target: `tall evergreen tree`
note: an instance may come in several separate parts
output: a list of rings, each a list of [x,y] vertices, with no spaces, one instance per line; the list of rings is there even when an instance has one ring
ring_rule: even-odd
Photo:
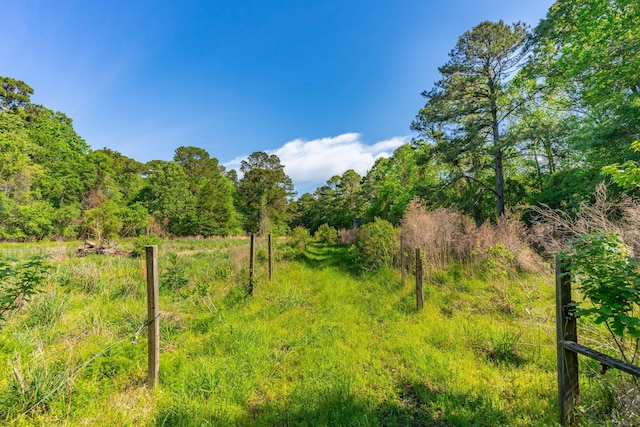
[[[0,76],[0,111],[17,108],[23,108],[30,103],[30,97],[33,93],[33,89],[23,81],[8,77],[4,77]]]
[[[503,216],[505,209],[505,183],[503,162],[505,153],[509,148],[508,140],[501,138],[516,107],[507,92],[508,79],[518,70],[527,53],[526,46],[529,30],[524,24],[517,23],[510,26],[501,21],[496,23],[485,21],[463,34],[449,55],[450,60],[438,69],[442,77],[432,90],[423,92],[423,96],[427,99],[425,106],[419,112],[411,128],[434,144],[434,153],[453,166],[456,173],[455,179],[465,179],[471,184],[480,186],[479,191],[487,190],[495,195],[497,216]],[[489,168],[493,174],[496,184],[490,185],[484,180],[490,176],[485,172]]]

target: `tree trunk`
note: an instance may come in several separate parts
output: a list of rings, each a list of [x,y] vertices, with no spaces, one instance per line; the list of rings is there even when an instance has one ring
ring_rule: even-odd
[[[548,163],[549,173],[552,174],[556,171],[555,163],[554,159],[554,155],[552,147],[551,142],[543,138],[543,144],[546,154]]]
[[[503,160],[503,151],[500,145],[500,136],[498,114],[494,92],[492,88],[491,101],[492,129],[493,137],[493,143],[495,151],[496,196],[497,211],[498,221],[504,214],[505,209],[504,196],[504,183]],[[493,84],[490,83],[489,87],[493,88]]]
[[[504,214],[505,209],[504,196],[504,185],[503,162],[503,154],[501,149],[496,149],[495,160],[496,184],[497,211],[498,219],[502,218]]]
[[[543,189],[543,185],[542,170],[535,145],[534,146],[533,151],[535,163],[537,177],[538,183],[538,188],[541,192]]]

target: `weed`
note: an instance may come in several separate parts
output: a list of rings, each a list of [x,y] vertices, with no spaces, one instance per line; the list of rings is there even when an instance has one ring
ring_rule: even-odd
[[[11,363],[12,374],[9,378],[9,383],[4,395],[0,395],[0,401],[4,401],[0,408],[0,420],[11,421],[31,413],[46,413],[49,409],[50,401],[58,393],[64,392],[69,393],[72,386],[67,380],[69,374],[61,364],[48,365],[44,359],[44,355],[40,352],[31,359],[29,364],[22,363],[20,356],[15,355]],[[62,390],[62,386],[66,384],[67,390]]]
[[[172,252],[167,255],[168,266],[165,272],[161,277],[161,288],[172,290],[175,290],[184,287],[189,281],[186,275],[186,268],[179,255],[173,252]]]
[[[25,321],[25,325],[29,327],[40,326],[51,328],[54,328],[56,322],[67,308],[69,298],[67,294],[55,290],[50,292],[40,294],[36,299],[34,299],[29,307],[27,319]]]
[[[294,228],[289,239],[288,245],[292,248],[299,252],[305,251],[311,239],[309,232],[306,228],[299,226]]]
[[[263,262],[267,260],[268,259],[268,255],[267,250],[266,250],[262,248],[258,248],[256,251],[256,257],[257,261]]]
[[[521,330],[512,332],[506,329],[495,335],[491,335],[489,339],[489,345],[486,350],[487,356],[490,360],[497,363],[520,364],[523,360],[518,347],[522,334]]]
[[[444,266],[447,286],[427,286],[424,311],[415,313],[415,288],[409,280],[401,287],[398,271],[393,268],[353,275],[353,255],[348,247],[319,244],[308,245],[305,254],[277,264],[277,280],[256,284],[256,293],[247,299],[248,239],[165,241],[160,255],[162,274],[172,267],[168,254],[173,252],[187,282],[174,292],[161,292],[161,387],[151,396],[144,387],[146,363],[145,329],[140,333],[138,346],[125,340],[146,322],[146,303],[140,260],[93,257],[60,260],[54,277],[21,317],[10,320],[0,334],[0,424],[7,424],[34,403],[20,403],[22,389],[13,372],[14,353],[21,356],[20,372],[26,387],[33,376],[51,396],[18,421],[16,425],[172,425],[189,426],[212,425],[512,425],[524,426],[552,425],[555,421],[555,348],[552,334],[545,333],[553,327],[553,280],[543,274],[529,285],[534,298],[527,300],[539,326],[531,326],[514,314],[494,312],[492,285],[475,274],[474,266],[464,262]],[[41,328],[24,328],[25,322],[32,322],[30,311],[44,296],[55,295],[55,305],[37,308],[53,320],[44,340]],[[105,342],[120,342],[125,342],[104,352],[69,382],[71,370],[105,349]],[[529,360],[526,342],[539,342],[535,363],[519,364],[513,360]],[[30,352],[42,346],[46,351],[46,362],[37,360]],[[517,314],[526,311],[517,292],[512,299]],[[508,277],[504,282],[516,293],[518,286]],[[520,330],[522,338],[502,337]],[[262,269],[257,271],[257,281],[264,277]]]
[[[0,258],[0,326],[5,322],[10,314],[21,306],[23,302],[29,300],[34,294],[39,293],[49,269],[49,267],[42,257],[32,257],[29,261],[21,262],[11,259],[4,259]]]
[[[134,240],[134,247],[131,253],[131,257],[141,257],[145,252],[147,246],[154,245],[159,245],[163,242],[157,235],[153,234],[141,236]]]

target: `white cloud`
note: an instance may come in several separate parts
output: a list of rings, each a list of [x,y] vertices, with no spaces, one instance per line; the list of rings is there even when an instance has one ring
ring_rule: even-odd
[[[353,169],[361,175],[366,174],[376,160],[381,157],[389,157],[396,148],[408,142],[411,137],[396,137],[370,145],[363,143],[361,133],[347,133],[337,136],[317,139],[309,141],[298,139],[288,142],[278,149],[269,151],[269,154],[277,154],[300,195],[305,192],[312,192],[334,175],[342,175],[346,170]],[[238,157],[224,165],[228,168],[239,168],[240,162],[246,157]]]

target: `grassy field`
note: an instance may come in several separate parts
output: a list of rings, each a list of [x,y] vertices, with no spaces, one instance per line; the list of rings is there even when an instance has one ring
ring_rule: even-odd
[[[550,426],[556,423],[556,378],[553,276],[487,277],[458,265],[427,273],[424,310],[416,313],[413,277],[409,276],[403,285],[397,269],[361,275],[353,270],[349,248],[315,244],[302,254],[277,261],[273,282],[266,281],[265,247],[258,248],[258,276],[253,297],[245,297],[248,278],[248,240],[193,240],[163,242],[160,247],[161,361],[160,386],[152,395],[146,388],[146,332],[135,333],[147,321],[143,259],[96,256],[75,258],[73,244],[47,243],[35,245],[1,244],[2,255],[25,258],[31,254],[48,254],[53,267],[46,287],[0,330],[0,421],[1,425],[138,426],[277,425],[392,426]]]

